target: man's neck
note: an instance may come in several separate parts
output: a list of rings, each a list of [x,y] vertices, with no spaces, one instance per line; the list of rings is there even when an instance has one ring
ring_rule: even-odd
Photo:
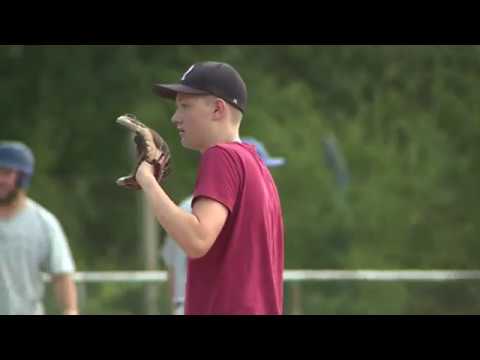
[[[26,205],[26,202],[27,198],[25,193],[21,191],[20,191],[17,196],[11,203],[4,205],[0,205],[0,218],[8,218],[12,217]]]
[[[219,136],[211,141],[210,144],[200,151],[203,154],[207,149],[211,147],[219,144],[223,144],[233,142],[241,142],[241,140],[238,131],[234,132],[233,132],[225,134],[221,136]]]

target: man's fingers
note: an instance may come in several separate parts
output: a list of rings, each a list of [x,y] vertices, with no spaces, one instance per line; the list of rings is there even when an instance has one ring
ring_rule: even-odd
[[[166,164],[167,164],[168,160],[164,153],[162,153],[160,157],[159,162],[163,168]]]

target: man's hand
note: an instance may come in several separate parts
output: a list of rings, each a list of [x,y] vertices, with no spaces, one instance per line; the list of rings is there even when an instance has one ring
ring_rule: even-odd
[[[145,161],[142,161],[138,167],[135,176],[136,179],[141,188],[145,188],[146,187],[152,182],[156,182],[156,180],[154,176],[154,167]]]

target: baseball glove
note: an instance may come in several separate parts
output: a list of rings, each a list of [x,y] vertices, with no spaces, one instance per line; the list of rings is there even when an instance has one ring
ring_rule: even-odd
[[[132,190],[140,190],[141,186],[137,182],[135,176],[139,166],[144,160],[154,167],[154,175],[159,185],[170,172],[170,164],[171,154],[168,145],[160,135],[154,130],[148,127],[136,119],[134,115],[130,114],[126,114],[117,118],[116,122],[125,127],[136,134],[134,140],[136,145],[137,161],[135,168],[132,174],[128,176],[122,177],[116,180],[117,185]]]

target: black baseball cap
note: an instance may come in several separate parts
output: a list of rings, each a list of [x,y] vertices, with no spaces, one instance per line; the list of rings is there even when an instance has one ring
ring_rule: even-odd
[[[229,64],[218,62],[209,61],[207,62],[197,63],[191,66],[183,75],[179,83],[173,84],[155,84],[153,88],[154,92],[159,96],[175,100],[177,93],[182,93],[196,95],[213,95],[222,99],[238,109],[243,113],[245,111],[247,103],[247,88],[239,73]]]

